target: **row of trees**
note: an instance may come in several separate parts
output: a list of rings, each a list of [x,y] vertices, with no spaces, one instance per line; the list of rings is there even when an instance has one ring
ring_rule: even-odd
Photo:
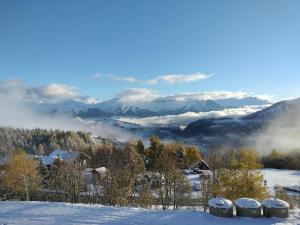
[[[176,208],[186,205],[190,197],[191,188],[189,183],[179,170],[179,167],[192,160],[191,155],[196,154],[195,160],[200,158],[200,150],[194,151],[192,147],[182,145],[179,150],[178,144],[168,145],[161,143],[157,137],[153,136],[149,148],[145,148],[141,140],[134,144],[127,144],[121,149],[111,145],[105,144],[100,144],[88,149],[87,152],[91,157],[87,165],[93,168],[102,167],[108,168],[106,173],[101,176],[96,177],[93,183],[94,187],[90,190],[86,184],[84,174],[85,168],[80,161],[75,161],[69,162],[56,160],[51,167],[47,168],[22,150],[14,151],[6,165],[1,170],[0,182],[2,199],[41,200],[50,200],[72,202],[90,202],[111,205],[131,205],[147,207],[153,204],[163,205],[164,210],[172,205]]]
[[[112,205],[136,205],[146,207],[154,204],[162,205],[164,209],[169,208],[171,204],[174,208],[178,208],[190,201],[190,197],[191,187],[185,176],[182,174],[180,169],[187,165],[200,159],[200,150],[194,147],[176,143],[170,144],[162,144],[157,136],[150,137],[150,146],[146,149],[142,141],[132,144],[127,144],[122,150],[117,149],[110,145],[99,145],[90,150],[91,160],[90,162],[93,167],[98,167],[105,166],[108,170],[107,174],[99,180],[102,189],[103,197],[100,196],[101,203]],[[94,196],[99,200],[99,196]]]
[[[7,199],[36,200],[49,200],[71,202],[75,203],[82,202],[99,203],[109,205],[150,207],[152,205],[160,205],[165,209],[172,207],[177,210],[183,206],[189,206],[193,203],[202,204],[206,209],[209,199],[215,196],[222,196],[233,200],[240,197],[247,197],[261,199],[267,195],[263,182],[263,177],[259,170],[262,166],[256,153],[247,149],[226,152],[212,151],[207,154],[205,158],[211,168],[212,175],[201,177],[201,191],[200,199],[191,199],[192,187],[181,169],[187,168],[195,162],[201,159],[200,149],[180,143],[162,143],[157,136],[151,136],[149,147],[145,148],[142,141],[126,144],[121,149],[109,144],[97,144],[85,151],[90,157],[87,165],[92,168],[105,167],[106,171],[94,177],[93,185],[88,186],[85,181],[85,166],[79,161],[68,162],[56,160],[50,168],[46,168],[35,159],[20,150],[14,152],[5,166],[1,168],[0,179],[0,197]]]
[[[265,168],[287,169],[291,169],[298,170],[300,169],[300,150],[294,150],[290,152],[287,152],[285,153],[274,150],[270,153],[271,154],[266,155],[261,158],[261,162]]]

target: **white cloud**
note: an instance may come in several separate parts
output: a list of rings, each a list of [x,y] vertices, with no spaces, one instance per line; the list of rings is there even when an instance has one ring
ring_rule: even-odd
[[[15,101],[20,100],[29,101],[38,98],[35,91],[29,86],[24,83],[23,81],[19,80],[9,80],[5,81],[0,81],[0,94],[3,96],[9,96]]]
[[[199,119],[207,118],[230,117],[241,117],[255,112],[265,107],[263,106],[246,106],[241,108],[237,108],[225,109],[220,111],[200,112],[189,112],[177,115],[156,116],[152,117],[140,118],[131,118],[123,117],[119,118],[119,121],[123,122],[136,124],[144,126],[164,126],[168,125],[184,126],[190,123]]]
[[[193,82],[201,80],[205,80],[209,78],[211,76],[198,72],[197,73],[189,74],[169,74],[158,76],[152,79],[145,80],[136,78],[137,77],[129,76],[119,76],[112,74],[107,74],[97,73],[89,78],[95,79],[99,79],[106,78],[117,81],[123,81],[132,83],[149,84],[154,85],[152,84],[164,83],[169,84],[182,83]]]
[[[47,85],[36,89],[37,92],[41,97],[54,100],[55,101],[59,101],[67,99],[75,98],[75,97],[79,96],[79,94],[76,88],[71,86],[54,83]]]
[[[152,90],[141,88],[135,88],[131,89],[126,89],[117,95],[118,100],[122,102],[143,102],[147,102],[152,100],[158,97],[158,95]]]
[[[87,97],[82,101],[88,104],[96,104],[101,102],[99,99],[90,97]]]
[[[132,83],[135,82],[139,82],[139,80],[137,78],[129,76],[117,76],[113,74],[107,74],[97,73],[90,77],[93,79],[109,78],[109,79],[117,81],[123,81]]]
[[[132,83],[134,82],[138,82],[138,80],[136,78],[132,77],[123,77],[113,76],[112,79],[118,81],[124,81]]]
[[[49,103],[54,103],[67,100],[75,100],[81,102],[88,103],[86,104],[91,104],[100,103],[99,99],[93,98],[86,96],[81,95],[75,87],[70,86],[61,84],[53,83],[48,85],[37,87],[33,87],[28,85],[20,80],[9,80],[5,81],[0,81],[0,94],[8,96],[15,101],[20,101],[36,103],[40,102]]]
[[[78,130],[90,132],[96,135],[100,135],[104,137],[121,137],[125,139],[131,138],[131,135],[115,127],[103,122],[97,122],[91,123],[77,118],[73,118],[67,115],[56,115],[58,114],[50,115],[44,114],[34,111],[31,103],[38,102],[42,99],[48,98],[52,101],[54,99],[61,99],[63,94],[69,98],[73,96],[78,96],[77,91],[72,87],[64,85],[52,84],[42,87],[35,88],[27,85],[23,82],[19,80],[11,80],[9,81],[0,81],[0,126],[8,126],[31,129],[32,128],[54,129],[69,130]],[[83,99],[86,97],[79,96],[79,97]]]
[[[210,91],[206,92],[197,92],[185,93],[168,96],[165,97],[172,98],[178,101],[195,100],[209,100],[228,99],[233,98],[237,99],[241,99],[250,96],[250,95],[245,92],[238,92],[220,91]]]
[[[256,96],[248,94],[250,93],[242,92],[217,91],[200,92],[196,92],[176,94],[173,95],[163,96],[158,95],[158,93],[152,90],[143,88],[135,88],[133,89],[127,89],[118,94],[117,97],[121,99],[125,102],[130,100],[135,101],[142,102],[147,102],[153,100],[157,98],[162,98],[166,100],[172,100],[180,102],[189,101],[215,100],[234,99],[242,99],[248,97],[256,97],[262,100],[267,100],[266,95],[260,96],[262,95]]]
[[[149,80],[146,81],[146,83],[151,84],[156,84],[160,82],[171,84],[178,83],[184,83],[197,81],[201,80],[205,80],[209,78],[211,76],[198,72],[197,73],[189,74],[169,74],[161,76],[156,77],[156,78]]]

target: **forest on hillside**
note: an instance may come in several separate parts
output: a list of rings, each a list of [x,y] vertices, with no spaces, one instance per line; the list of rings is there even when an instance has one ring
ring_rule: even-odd
[[[36,128],[37,129],[21,129],[9,127],[0,127],[0,154],[5,155],[11,152],[16,149],[21,149],[25,150],[28,154],[42,155],[47,154],[56,149],[60,149],[78,151],[84,151],[91,147],[93,143],[90,133],[78,131],[49,130]]]
[[[48,129],[24,129],[9,127],[0,127],[0,156],[5,156],[10,154],[17,149],[24,150],[27,154],[42,155],[47,155],[56,149],[61,149],[88,153],[94,150],[99,143],[95,143],[91,136],[91,133],[80,131],[46,130]],[[300,169],[300,150],[295,150],[288,152],[281,152],[279,148],[278,150],[273,150],[271,153],[263,155],[258,154],[261,163],[264,168],[287,169]],[[182,146],[182,143],[178,143],[177,146]]]

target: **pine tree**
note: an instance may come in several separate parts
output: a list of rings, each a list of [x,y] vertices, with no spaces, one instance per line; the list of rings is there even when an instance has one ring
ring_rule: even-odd
[[[137,150],[140,155],[144,156],[145,152],[145,148],[143,142],[140,140],[138,140],[136,146]]]
[[[150,143],[150,146],[147,151],[148,151],[148,157],[149,161],[147,165],[147,168],[151,170],[152,169],[154,169],[157,161],[160,155],[162,147],[163,147],[161,143],[160,142],[159,137],[155,135],[154,135],[149,138]]]

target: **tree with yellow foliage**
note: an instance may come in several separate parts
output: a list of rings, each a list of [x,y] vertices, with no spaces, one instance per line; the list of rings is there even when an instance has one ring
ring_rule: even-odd
[[[185,146],[184,150],[184,154],[183,158],[185,167],[187,168],[193,164],[194,163],[200,160],[201,159],[200,150],[195,146]]]
[[[5,173],[4,178],[4,186],[7,191],[13,198],[17,198],[21,199],[26,198],[27,202],[36,191],[39,186],[41,180],[37,169],[38,167],[38,161],[37,161],[30,157],[23,151],[19,151],[14,153],[13,153],[6,166],[4,172]]]
[[[258,159],[257,154],[253,151],[246,149],[242,149],[242,150],[228,154],[229,159],[225,169],[220,169],[218,172],[218,181],[216,190],[218,190],[217,194],[221,196],[229,199],[234,200],[238,198],[245,197],[259,199],[263,199],[266,195],[266,189],[263,184],[263,176],[260,170],[261,166]]]

